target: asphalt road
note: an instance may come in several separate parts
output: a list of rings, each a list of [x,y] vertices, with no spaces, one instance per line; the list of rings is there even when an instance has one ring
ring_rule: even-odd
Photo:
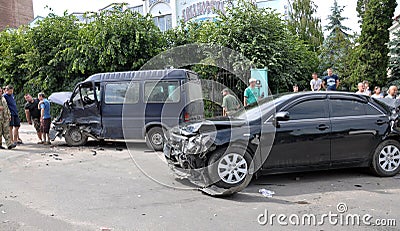
[[[176,179],[165,164],[161,153],[147,151],[144,141],[131,141],[128,146],[133,147],[128,150],[124,142],[110,142],[102,143],[91,141],[84,147],[66,147],[64,140],[57,140],[50,146],[38,145],[33,128],[23,123],[21,130],[21,137],[25,142],[14,150],[0,150],[0,230],[400,230],[400,176],[389,178],[377,178],[362,169],[358,169],[264,176],[252,181],[251,185],[242,192],[227,198],[213,198],[201,193],[184,180]],[[262,188],[275,192],[271,197],[265,197],[258,192]],[[352,220],[346,225],[349,215],[356,216],[354,223],[359,219],[361,225],[353,225]],[[369,222],[392,223],[386,226],[368,225]],[[308,220],[307,216],[316,218],[316,225],[312,224],[312,219]],[[305,225],[293,225],[304,220]]]

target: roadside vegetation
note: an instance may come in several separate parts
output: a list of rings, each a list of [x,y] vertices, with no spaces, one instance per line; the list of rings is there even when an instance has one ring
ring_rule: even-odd
[[[131,11],[122,11],[122,6],[111,11],[86,14],[87,23],[79,23],[76,17],[67,13],[62,16],[50,14],[34,27],[23,26],[16,29],[6,29],[0,33],[0,82],[3,86],[9,84],[14,85],[17,102],[20,107],[21,119],[23,115],[24,93],[35,94],[42,91],[48,94],[59,91],[71,91],[76,83],[83,80],[92,74],[100,72],[137,70],[151,58],[160,53],[177,46],[194,43],[209,43],[230,48],[245,55],[251,62],[253,68],[268,68],[270,90],[274,93],[289,91],[294,84],[299,85],[300,89],[307,89],[312,71],[323,75],[327,67],[332,66],[343,81],[341,90],[353,90],[355,83],[364,80],[370,81],[372,85],[386,86],[392,80],[399,81],[398,58],[389,60],[388,51],[389,33],[387,29],[391,26],[396,0],[358,0],[358,9],[362,22],[361,35],[354,34],[345,25],[345,18],[340,15],[344,9],[335,2],[329,16],[329,24],[324,28],[328,35],[325,39],[320,19],[315,17],[316,7],[312,0],[293,0],[293,13],[286,19],[270,9],[259,9],[252,4],[241,0],[237,5],[229,9],[225,15],[220,14],[218,20],[199,23],[184,24],[166,32],[161,32],[154,24],[150,16],[143,16]],[[222,69],[202,66],[189,66],[205,78],[223,82],[224,78],[220,78]],[[387,67],[393,68],[391,80],[387,78]],[[390,49],[398,55],[399,49]],[[242,91],[240,84],[236,90]]]

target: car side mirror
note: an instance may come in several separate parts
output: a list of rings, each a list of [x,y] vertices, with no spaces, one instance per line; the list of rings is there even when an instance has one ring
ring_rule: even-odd
[[[284,112],[280,112],[276,113],[274,118],[273,121],[273,125],[278,128],[280,127],[279,121],[288,121],[290,119],[289,112],[285,111]]]
[[[275,114],[275,120],[278,121],[288,121],[290,119],[289,112],[285,111],[281,112],[279,112]]]

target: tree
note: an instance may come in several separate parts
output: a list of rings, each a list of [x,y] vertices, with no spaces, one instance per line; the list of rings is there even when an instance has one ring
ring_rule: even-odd
[[[83,80],[93,73],[115,71],[122,71],[137,70],[152,57],[166,48],[165,36],[154,24],[149,16],[143,16],[130,10],[123,10],[122,6],[115,7],[113,11],[107,11],[96,14],[87,15],[88,23],[80,23],[76,17],[65,12],[63,16],[57,16],[52,13],[33,28],[23,27],[16,30],[11,29],[0,32],[0,78],[2,84],[10,84],[15,87],[16,97],[21,118],[25,118],[23,109],[24,93],[36,94],[42,91],[48,94],[53,92],[71,90],[76,83]]]
[[[343,21],[348,18],[341,16],[345,6],[339,6],[336,0],[331,8],[331,13],[328,17],[329,22],[325,29],[325,30],[329,31],[329,34],[325,40],[321,50],[320,57],[321,62],[319,68],[321,72],[325,71],[329,67],[333,68],[334,72],[340,76],[341,80],[346,79],[347,76],[345,74],[348,68],[347,61],[352,44],[351,38],[353,37],[349,34],[350,29],[343,25]]]
[[[311,73],[317,68],[318,59],[316,53],[309,50],[306,44],[295,35],[290,32],[285,21],[276,13],[268,9],[259,9],[255,5],[245,1],[239,1],[234,6],[228,9],[225,15],[219,14],[219,20],[212,22],[206,22],[190,26],[181,27],[174,30],[175,36],[170,36],[174,41],[183,42],[193,42],[213,44],[229,48],[241,54],[250,61],[250,66],[254,68],[268,68],[269,84],[270,88],[273,93],[291,91],[293,84],[297,84],[302,88],[308,88],[308,84]],[[236,60],[235,68],[247,71],[246,76],[250,74],[249,64],[246,66]],[[212,67],[211,76],[221,77]],[[203,68],[201,73],[210,73]],[[181,39],[180,35],[186,37]],[[222,78],[217,81],[224,81]]]
[[[352,78],[360,81],[365,79],[376,85],[384,86],[388,80],[386,78],[387,74],[387,66],[389,59],[388,55],[389,49],[386,44],[389,42],[389,33],[388,29],[392,24],[392,20],[396,6],[397,6],[396,0],[367,0],[359,13],[362,19],[361,34],[358,40],[359,46],[357,47],[358,51],[358,59],[357,64],[352,73]]]
[[[393,39],[388,43],[388,47],[390,51],[389,56],[390,54],[388,67],[389,71],[390,85],[395,85],[399,86],[400,84],[400,31],[397,31],[397,32],[393,34]]]
[[[318,51],[322,44],[324,39],[323,34],[321,23],[321,19],[314,16],[318,7],[315,4],[312,0],[294,0],[292,3],[292,11],[289,12],[289,18],[288,23],[289,29],[308,45],[312,51]]]
[[[370,1],[368,0],[357,0],[357,5],[356,9],[358,14],[359,19],[360,17],[359,23],[361,23],[362,24],[365,11],[366,11],[368,2]]]

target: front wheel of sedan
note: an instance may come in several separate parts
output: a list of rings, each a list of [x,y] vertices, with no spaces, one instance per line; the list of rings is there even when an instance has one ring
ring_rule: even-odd
[[[394,140],[387,140],[379,144],[374,153],[371,167],[373,171],[376,175],[384,177],[388,177],[396,175],[400,170],[400,143]]]
[[[219,187],[226,189],[234,189],[235,192],[239,191],[247,186],[250,182],[253,174],[252,165],[252,157],[248,151],[244,148],[238,147],[230,147],[226,149],[218,149],[212,153],[209,159],[208,164],[208,168],[209,178],[213,184]]]

